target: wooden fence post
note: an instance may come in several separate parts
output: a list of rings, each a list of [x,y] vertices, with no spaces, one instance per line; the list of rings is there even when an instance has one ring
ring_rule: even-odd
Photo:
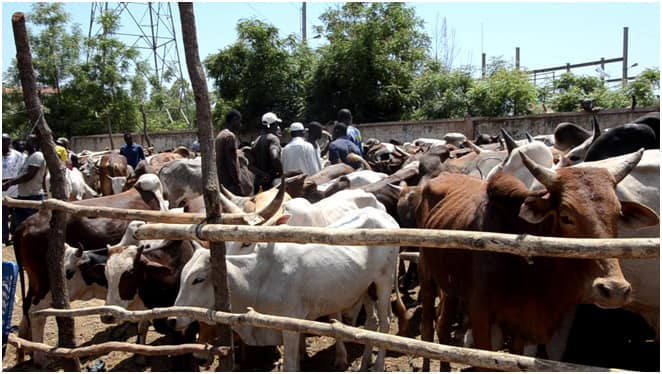
[[[192,3],[179,3],[179,8],[187,66],[194,93],[196,108],[196,116],[202,161],[203,191],[208,223],[221,223],[221,212],[215,154],[213,131],[211,119],[211,111],[205,74],[200,61],[198,47],[194,12]],[[230,311],[230,298],[227,280],[227,272],[225,256],[226,250],[224,242],[211,242],[210,246],[211,256],[212,282],[214,287],[215,309],[222,311]],[[216,325],[218,339],[216,343],[225,346],[232,347],[232,331],[228,325]],[[233,371],[234,357],[231,349],[228,355],[220,358],[219,371]]]
[[[38,130],[41,149],[44,155],[51,177],[51,192],[55,198],[66,200],[66,195],[64,185],[64,174],[65,167],[57,156],[51,130],[45,120],[40,100],[37,93],[35,73],[33,68],[29,41],[25,21],[25,15],[21,12],[15,12],[12,17],[12,24],[17,54],[17,61],[25,105],[31,122]],[[47,254],[48,275],[52,294],[52,305],[56,308],[69,309],[69,298],[68,291],[65,285],[64,266],[64,246],[68,213],[61,211],[52,211],[51,226]],[[61,318],[57,319],[58,331],[58,345],[65,347],[75,347],[75,342],[74,322],[72,318]],[[76,358],[65,360],[65,371],[80,371],[80,361]]]

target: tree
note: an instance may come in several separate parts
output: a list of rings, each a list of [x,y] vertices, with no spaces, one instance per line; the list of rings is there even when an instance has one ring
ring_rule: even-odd
[[[344,107],[351,109],[357,122],[364,122],[400,119],[404,113],[411,110],[411,90],[415,76],[423,67],[426,52],[429,45],[429,38],[422,30],[422,20],[416,17],[413,9],[401,3],[353,3],[346,3],[339,9],[331,9],[320,15],[324,26],[317,26],[317,32],[329,39],[329,44],[319,48],[320,58],[313,74],[310,93],[307,99],[307,116],[323,119],[335,118],[337,111]]]
[[[499,57],[486,66],[487,75],[485,80],[477,80],[473,86],[467,92],[467,97],[469,101],[469,115],[476,116],[513,116],[531,114],[533,105],[537,102],[538,92],[534,84],[528,80],[528,76],[525,72],[515,69]]]
[[[209,76],[213,78],[218,97],[214,110],[214,118],[218,124],[228,109],[234,107],[242,112],[243,122],[257,129],[261,115],[266,112],[273,111],[286,121],[293,121],[301,118],[305,102],[301,98],[305,97],[305,80],[308,75],[313,58],[312,51],[292,36],[280,39],[276,27],[258,20],[242,20],[237,25],[238,41],[216,54],[210,55],[205,61]]]
[[[657,69],[650,68],[643,71],[634,81],[629,83],[626,90],[628,97],[635,97],[638,106],[659,106],[660,103],[659,96],[654,93],[659,92],[660,84],[660,71]]]
[[[412,97],[415,103],[413,112],[407,117],[418,120],[427,119],[466,117],[469,113],[469,103],[467,100],[467,93],[474,85],[474,81],[471,75],[471,69],[466,67],[461,69],[447,70],[432,60],[428,69],[416,78],[412,86]]]

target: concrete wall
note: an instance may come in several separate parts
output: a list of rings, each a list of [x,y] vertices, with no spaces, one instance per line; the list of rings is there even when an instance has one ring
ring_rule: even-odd
[[[480,133],[495,135],[500,134],[501,127],[507,130],[517,139],[523,139],[527,130],[531,135],[552,134],[556,126],[562,122],[573,122],[587,130],[591,130],[591,114],[584,112],[574,112],[570,113],[557,113],[512,117],[476,117],[464,119],[450,119],[438,120],[367,123],[358,125],[364,141],[370,138],[375,138],[385,141],[395,139],[404,142],[423,137],[430,138],[440,138],[448,132],[459,132],[465,134],[468,138],[473,139]],[[197,130],[149,133],[149,137],[156,152],[173,149],[180,145],[189,146],[197,137]],[[607,128],[626,123],[648,112],[659,111],[658,107],[652,108],[638,108],[633,111],[628,109],[608,110],[599,112],[597,116],[601,129]],[[71,137],[71,147],[76,153],[84,150],[99,151],[110,147],[107,135],[78,136]],[[124,144],[123,135],[114,133],[113,137],[116,149]],[[147,143],[142,134],[134,134],[134,141],[146,147]],[[242,134],[239,141],[250,141],[255,139],[258,134]]]

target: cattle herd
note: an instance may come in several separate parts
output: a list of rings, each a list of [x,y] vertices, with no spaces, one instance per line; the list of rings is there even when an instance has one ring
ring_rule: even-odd
[[[400,334],[406,335],[418,314],[422,341],[432,341],[435,331],[439,342],[560,360],[571,357],[575,362],[612,366],[616,355],[635,355],[631,351],[588,353],[589,347],[600,348],[600,339],[581,338],[575,333],[612,310],[621,313],[597,329],[618,331],[631,344],[646,342],[659,345],[659,259],[576,259],[522,256],[456,249],[402,248],[395,246],[339,246],[314,244],[226,242],[228,280],[233,311],[240,313],[250,307],[261,313],[312,320],[327,316],[388,334],[392,293]],[[406,143],[368,139],[363,143],[365,159],[359,171],[344,163],[326,166],[317,174],[284,177],[280,185],[253,196],[238,196],[221,187],[220,200],[224,212],[260,215],[264,225],[308,226],[349,229],[396,228],[450,229],[574,238],[659,237],[659,113],[651,113],[627,124],[601,130],[594,117],[592,133],[572,123],[559,123],[553,134],[541,134],[517,141],[506,131],[469,140],[453,132],[440,139],[423,138]],[[209,242],[134,239],[135,230],[144,222],[70,216],[67,223],[64,269],[71,300],[105,299],[106,303],[132,310],[178,305],[213,308]],[[113,151],[79,153],[80,169],[67,170],[67,183],[74,205],[165,211],[203,212],[201,159],[183,147],[151,156],[131,171],[124,157]],[[36,342],[43,341],[45,317],[24,317],[51,304],[45,258],[51,212],[42,209],[17,228],[13,246],[29,281],[18,335]],[[233,328],[238,343],[250,346],[282,346],[282,370],[299,371],[304,341],[299,333],[242,326]],[[203,343],[214,337],[211,328],[186,317],[152,321],[155,330],[184,342],[196,338]],[[384,348],[373,361],[372,347],[366,345],[360,368],[384,371]],[[342,341],[335,344],[335,368],[348,369],[347,351]],[[634,318],[645,326],[643,336],[633,337],[621,328]],[[419,251],[418,261],[403,263],[398,256],[401,250]],[[139,325],[138,343],[144,343],[148,325]],[[466,332],[461,339],[450,339],[459,325]],[[33,352],[34,363],[44,365],[47,357]],[[579,339],[584,353],[570,352]],[[101,316],[103,323],[116,323],[111,316]],[[429,360],[424,361],[423,370],[429,370]],[[451,368],[442,362],[442,371]]]

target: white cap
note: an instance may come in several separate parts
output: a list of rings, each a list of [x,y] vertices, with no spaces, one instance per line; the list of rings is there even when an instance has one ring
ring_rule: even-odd
[[[276,122],[281,123],[282,121],[281,119],[276,116],[277,115],[271,112],[268,112],[263,115],[261,121],[263,126],[268,127],[273,123]]]
[[[289,127],[291,132],[296,131],[305,131],[304,125],[302,123],[298,122],[294,122]]]

